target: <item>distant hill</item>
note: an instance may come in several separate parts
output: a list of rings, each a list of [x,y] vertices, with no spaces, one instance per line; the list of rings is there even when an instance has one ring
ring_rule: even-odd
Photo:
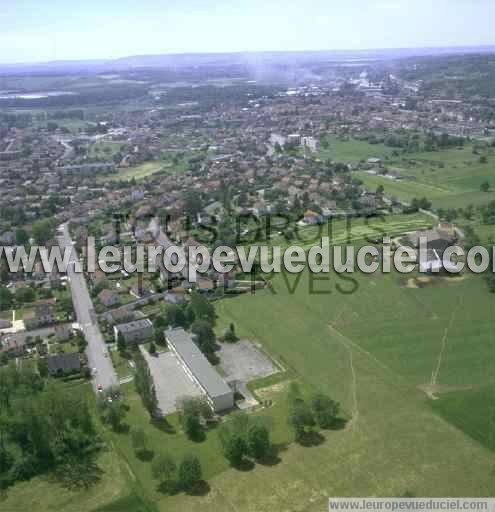
[[[486,46],[482,47],[422,48],[355,50],[282,52],[211,53],[196,53],[149,55],[138,55],[109,60],[56,61],[52,62],[25,64],[0,64],[0,73],[5,74],[47,73],[52,72],[91,72],[120,71],[138,68],[164,68],[177,69],[198,66],[224,66],[277,63],[282,65],[301,64],[305,62],[336,62],[378,60],[391,60],[410,57],[432,56],[480,53],[495,53],[495,46]]]

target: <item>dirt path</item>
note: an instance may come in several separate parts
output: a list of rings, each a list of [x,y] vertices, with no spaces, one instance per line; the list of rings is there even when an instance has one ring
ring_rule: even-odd
[[[351,381],[350,385],[351,387],[352,401],[353,403],[351,420],[346,424],[346,429],[350,429],[356,425],[359,417],[359,407],[357,395],[357,378],[353,360],[353,351],[352,340],[350,340],[337,331],[330,325],[328,326],[332,333],[337,335],[337,338],[344,347],[348,350],[349,354],[349,362],[351,373]]]
[[[433,369],[430,384],[433,387],[437,386],[438,378],[442,363],[443,357],[447,343],[449,333],[451,329],[455,319],[458,311],[463,303],[462,294],[458,305],[454,311],[452,311],[448,325],[445,329],[444,334],[442,338],[440,351],[435,368]]]

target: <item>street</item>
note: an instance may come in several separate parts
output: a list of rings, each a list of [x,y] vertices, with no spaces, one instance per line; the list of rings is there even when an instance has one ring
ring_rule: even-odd
[[[109,352],[102,334],[99,328],[92,300],[89,294],[85,278],[83,273],[77,273],[74,268],[78,258],[77,253],[71,240],[67,224],[61,225],[61,234],[58,238],[59,243],[62,248],[71,249],[72,251],[67,273],[70,285],[74,307],[79,325],[80,325],[88,344],[86,351],[89,367],[93,372],[93,384],[95,391],[101,386],[104,390],[112,386],[118,386],[118,379],[111,360]]]

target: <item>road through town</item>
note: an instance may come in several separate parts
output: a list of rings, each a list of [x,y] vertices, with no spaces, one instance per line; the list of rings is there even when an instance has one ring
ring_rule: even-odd
[[[58,240],[61,247],[67,250],[71,249],[70,263],[68,267],[67,273],[70,284],[73,302],[78,322],[84,334],[88,344],[86,352],[88,359],[88,363],[93,372],[93,384],[96,391],[99,387],[106,389],[114,386],[118,386],[118,379],[111,360],[109,351],[99,327],[92,300],[90,296],[85,278],[83,272],[75,272],[75,265],[78,260],[77,252],[70,237],[67,224],[63,224],[60,228],[60,233]]]

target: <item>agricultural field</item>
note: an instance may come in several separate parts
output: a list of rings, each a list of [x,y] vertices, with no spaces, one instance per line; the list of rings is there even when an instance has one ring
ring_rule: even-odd
[[[125,422],[146,432],[150,457],[167,450],[177,457],[192,451],[200,457],[209,489],[205,496],[176,495],[168,498],[161,494],[151,476],[150,461],[136,457],[128,433],[101,432],[107,447],[100,458],[104,478],[74,506],[80,491],[63,489],[41,477],[12,489],[2,503],[2,510],[18,512],[31,504],[30,500],[44,496],[36,510],[78,510],[92,512],[230,511],[323,510],[328,496],[363,495],[493,495],[493,431],[482,419],[487,407],[491,407],[495,338],[492,331],[494,302],[480,276],[426,279],[414,274],[332,276],[322,280],[306,272],[300,275],[277,275],[272,281],[274,289],[217,302],[219,333],[232,321],[239,337],[258,341],[287,371],[253,384],[252,389],[260,398],[272,400],[274,405],[258,413],[269,417],[273,427],[273,438],[279,450],[278,459],[269,465],[257,465],[248,471],[232,470],[222,456],[216,430],[209,431],[205,442],[191,443],[180,430],[177,416],[167,417],[167,423],[152,424],[131,382],[123,387],[128,410]],[[298,380],[307,391],[321,391],[340,401],[347,423],[344,429],[324,432],[320,446],[305,447],[294,444],[287,425],[286,394],[290,380]],[[426,226],[432,221],[420,215],[392,217],[388,224],[373,226],[392,233]],[[352,241],[377,231],[358,223],[351,234]],[[345,232],[342,226],[335,231],[339,239]]]
[[[119,169],[117,173],[106,176],[101,178],[101,181],[129,181],[133,179],[138,180],[142,180],[151,176],[157,173],[164,173],[171,174],[175,172],[181,172],[186,169],[186,165],[184,162],[180,162],[176,165],[170,160],[161,160],[159,161],[145,162],[145,163],[132,167]]]
[[[365,187],[373,191],[382,184],[386,194],[399,200],[407,202],[414,198],[425,197],[431,201],[434,208],[454,208],[485,204],[495,198],[495,148],[491,146],[476,148],[473,143],[466,143],[461,149],[457,147],[428,152],[424,151],[402,154],[383,144],[369,144],[366,140],[342,139],[335,137],[327,137],[322,143],[322,148],[319,152],[318,158],[356,165],[370,158],[380,158],[389,175],[371,174],[362,170],[356,171],[354,175],[363,181]],[[489,183],[491,191],[483,193],[480,189],[481,183]],[[402,176],[401,180],[392,179],[391,175]]]
[[[362,171],[357,173],[367,188],[373,189],[382,184],[387,194],[407,202],[413,198],[425,197],[431,201],[434,208],[452,208],[465,207],[471,204],[475,206],[485,204],[495,198],[495,151],[491,147],[473,154],[473,146],[468,145],[461,149],[456,148],[432,152],[424,152],[405,155],[399,159],[393,158],[385,162],[388,171],[405,179],[397,180],[382,176],[370,174]],[[481,183],[489,183],[491,191],[485,192],[480,190]],[[486,159],[486,164],[479,161],[483,155]]]
[[[316,226],[297,226],[294,232],[294,239],[288,241],[283,234],[271,234],[270,245],[285,248],[291,245],[297,245],[306,249],[320,243],[321,237],[328,236],[331,245],[337,245],[356,242],[366,239],[381,239],[386,235],[392,237],[411,231],[430,228],[434,222],[431,217],[421,214],[411,215],[387,215],[366,219],[361,218],[337,219],[331,219],[328,223]]]
[[[351,138],[338,138],[333,136],[327,137],[321,141],[321,148],[317,156],[323,160],[329,159],[333,161],[351,164],[356,164],[361,161],[370,158],[378,158],[383,159],[392,156],[393,149],[387,147],[383,144],[370,144],[365,140],[359,140]]]

